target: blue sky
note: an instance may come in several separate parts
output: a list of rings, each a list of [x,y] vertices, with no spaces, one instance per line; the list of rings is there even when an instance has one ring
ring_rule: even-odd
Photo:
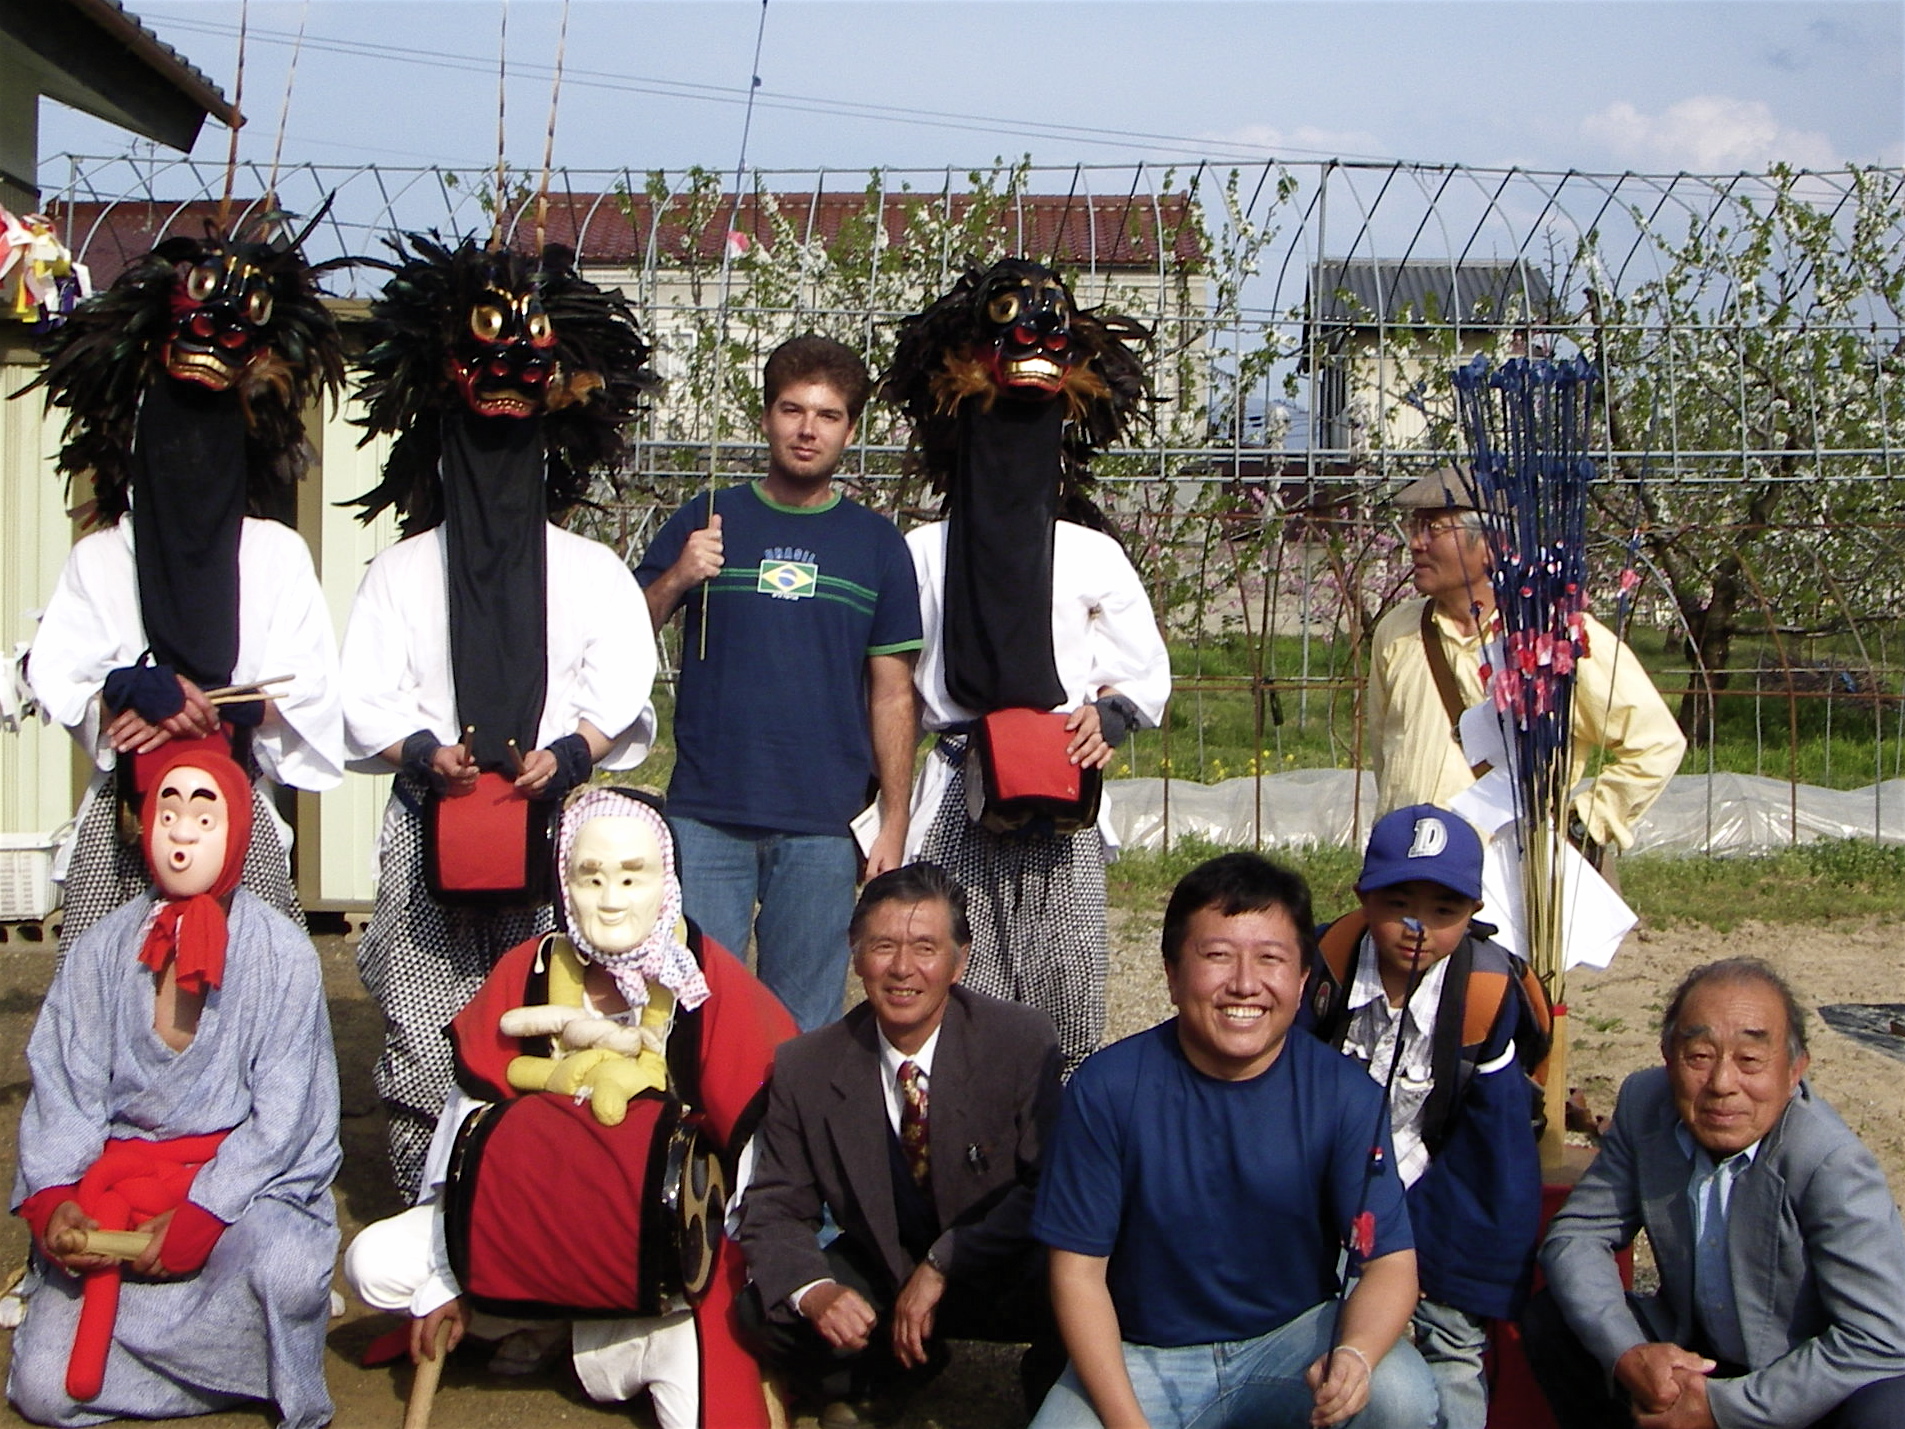
[[[1667,0],[1461,0],[1166,3],[769,0],[748,161],[764,168],[970,167],[1029,152],[1038,164],[1353,157],[1558,169],[1732,172],[1779,160],[1814,169],[1856,163],[1905,164],[1905,7],[1896,3]],[[307,27],[283,139],[286,162],[485,165],[495,154],[499,4],[460,0],[252,3],[241,153],[270,162],[294,32]],[[571,11],[555,162],[575,168],[734,167],[761,6],[751,3],[577,0]],[[540,165],[560,4],[517,0],[509,6],[508,152],[516,168]],[[149,25],[231,93],[239,6],[226,0],[128,0]],[[48,102],[42,116],[43,184],[59,185],[56,152],[121,153],[124,134]],[[222,160],[227,135],[208,124],[195,154]]]

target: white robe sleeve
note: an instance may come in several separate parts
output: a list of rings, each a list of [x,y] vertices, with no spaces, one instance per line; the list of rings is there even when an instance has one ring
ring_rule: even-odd
[[[579,619],[588,631],[572,674],[567,698],[575,718],[553,738],[571,732],[580,720],[587,720],[612,741],[609,749],[597,764],[607,770],[627,770],[642,764],[653,744],[657,720],[650,700],[657,666],[657,644],[643,593],[626,565],[607,547],[589,541],[586,609],[560,612],[562,617]]]
[[[41,618],[28,663],[28,681],[37,700],[50,717],[65,727],[99,770],[113,768],[116,754],[103,738],[99,696],[107,673],[136,661],[146,645],[133,581],[129,580],[130,554],[112,549],[125,544],[124,534],[116,527],[84,537],[70,552]]]
[[[1101,687],[1111,686],[1134,703],[1148,727],[1158,727],[1172,688],[1168,652],[1147,595],[1135,569],[1115,548],[1098,565],[1104,579],[1087,637],[1091,675],[1091,699]]]
[[[276,696],[276,718],[259,728],[252,744],[262,772],[273,780],[317,792],[335,786],[342,777],[343,741],[337,650],[328,614],[305,541],[286,526],[258,518],[245,518],[239,556],[239,642],[233,669],[234,683],[290,675]],[[137,663],[148,647],[138,599],[136,566],[128,520],[84,538],[73,547],[40,624],[28,665],[29,684],[48,714],[66,727],[101,772],[115,767],[116,754],[104,736],[99,694],[110,671]]]
[[[274,688],[275,717],[266,720],[255,733],[252,747],[262,772],[277,782],[316,792],[338,786],[344,773],[344,737],[339,656],[329,613],[306,543],[294,532],[273,522],[247,519],[241,554],[241,644],[233,682],[290,675],[290,682]],[[244,594],[247,585],[270,594],[268,603],[258,604]]]
[[[374,557],[353,600],[342,648],[341,673],[347,757],[359,772],[389,774],[390,768],[379,757],[384,749],[433,724],[423,707],[424,693],[411,661],[413,615],[406,617],[404,568],[413,552],[400,543]]]

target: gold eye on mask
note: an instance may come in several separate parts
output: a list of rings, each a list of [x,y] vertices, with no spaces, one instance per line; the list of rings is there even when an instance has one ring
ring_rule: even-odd
[[[245,315],[248,321],[255,326],[263,326],[269,323],[273,310],[273,298],[268,289],[261,287],[254,288],[247,294],[245,302]]]
[[[1021,312],[1022,304],[1019,294],[1015,292],[1006,292],[995,296],[988,305],[987,312],[989,318],[995,325],[1006,326],[1013,322]]]
[[[494,343],[500,340],[506,326],[506,315],[496,307],[485,304],[476,306],[471,311],[469,323],[471,333],[478,340],[485,343]]]
[[[222,272],[215,264],[199,264],[192,268],[186,280],[186,294],[195,302],[203,303],[217,293],[221,285]]]

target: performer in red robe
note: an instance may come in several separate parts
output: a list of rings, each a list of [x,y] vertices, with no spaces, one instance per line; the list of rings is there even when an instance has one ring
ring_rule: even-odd
[[[367,1304],[412,1315],[412,1355],[433,1354],[439,1324],[448,1322],[451,1347],[468,1331],[487,1338],[510,1333],[513,1321],[576,1319],[571,1335],[578,1376],[594,1398],[625,1399],[647,1386],[664,1429],[766,1425],[760,1370],[732,1334],[732,1306],[745,1270],[723,1227],[723,1189],[746,1175],[747,1143],[760,1116],[774,1048],[797,1030],[784,1008],[741,962],[682,919],[672,839],[655,803],[622,789],[586,788],[565,805],[556,840],[560,928],[510,950],[450,1026],[458,1080],[431,1145],[423,1204],[363,1231],[346,1254],[346,1276]]]

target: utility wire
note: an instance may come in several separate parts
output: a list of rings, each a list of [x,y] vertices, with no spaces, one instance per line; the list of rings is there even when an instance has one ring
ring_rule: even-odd
[[[1388,164],[1402,162],[1393,156],[1181,135],[911,107],[884,105],[762,90],[757,97],[761,107],[853,118],[870,118],[919,126],[1036,139],[1052,139],[1169,153],[1242,155],[1256,158],[1305,155]],[[567,82],[579,87],[652,96],[752,106],[757,90],[571,67]],[[443,52],[426,53],[398,46],[320,36],[307,38],[306,47],[331,53],[467,72],[488,72],[489,62],[479,57]],[[215,22],[167,19],[167,28],[228,36],[232,28]],[[278,45],[291,43],[289,32],[252,29],[253,38]],[[547,74],[547,66],[518,65],[519,73]]]

